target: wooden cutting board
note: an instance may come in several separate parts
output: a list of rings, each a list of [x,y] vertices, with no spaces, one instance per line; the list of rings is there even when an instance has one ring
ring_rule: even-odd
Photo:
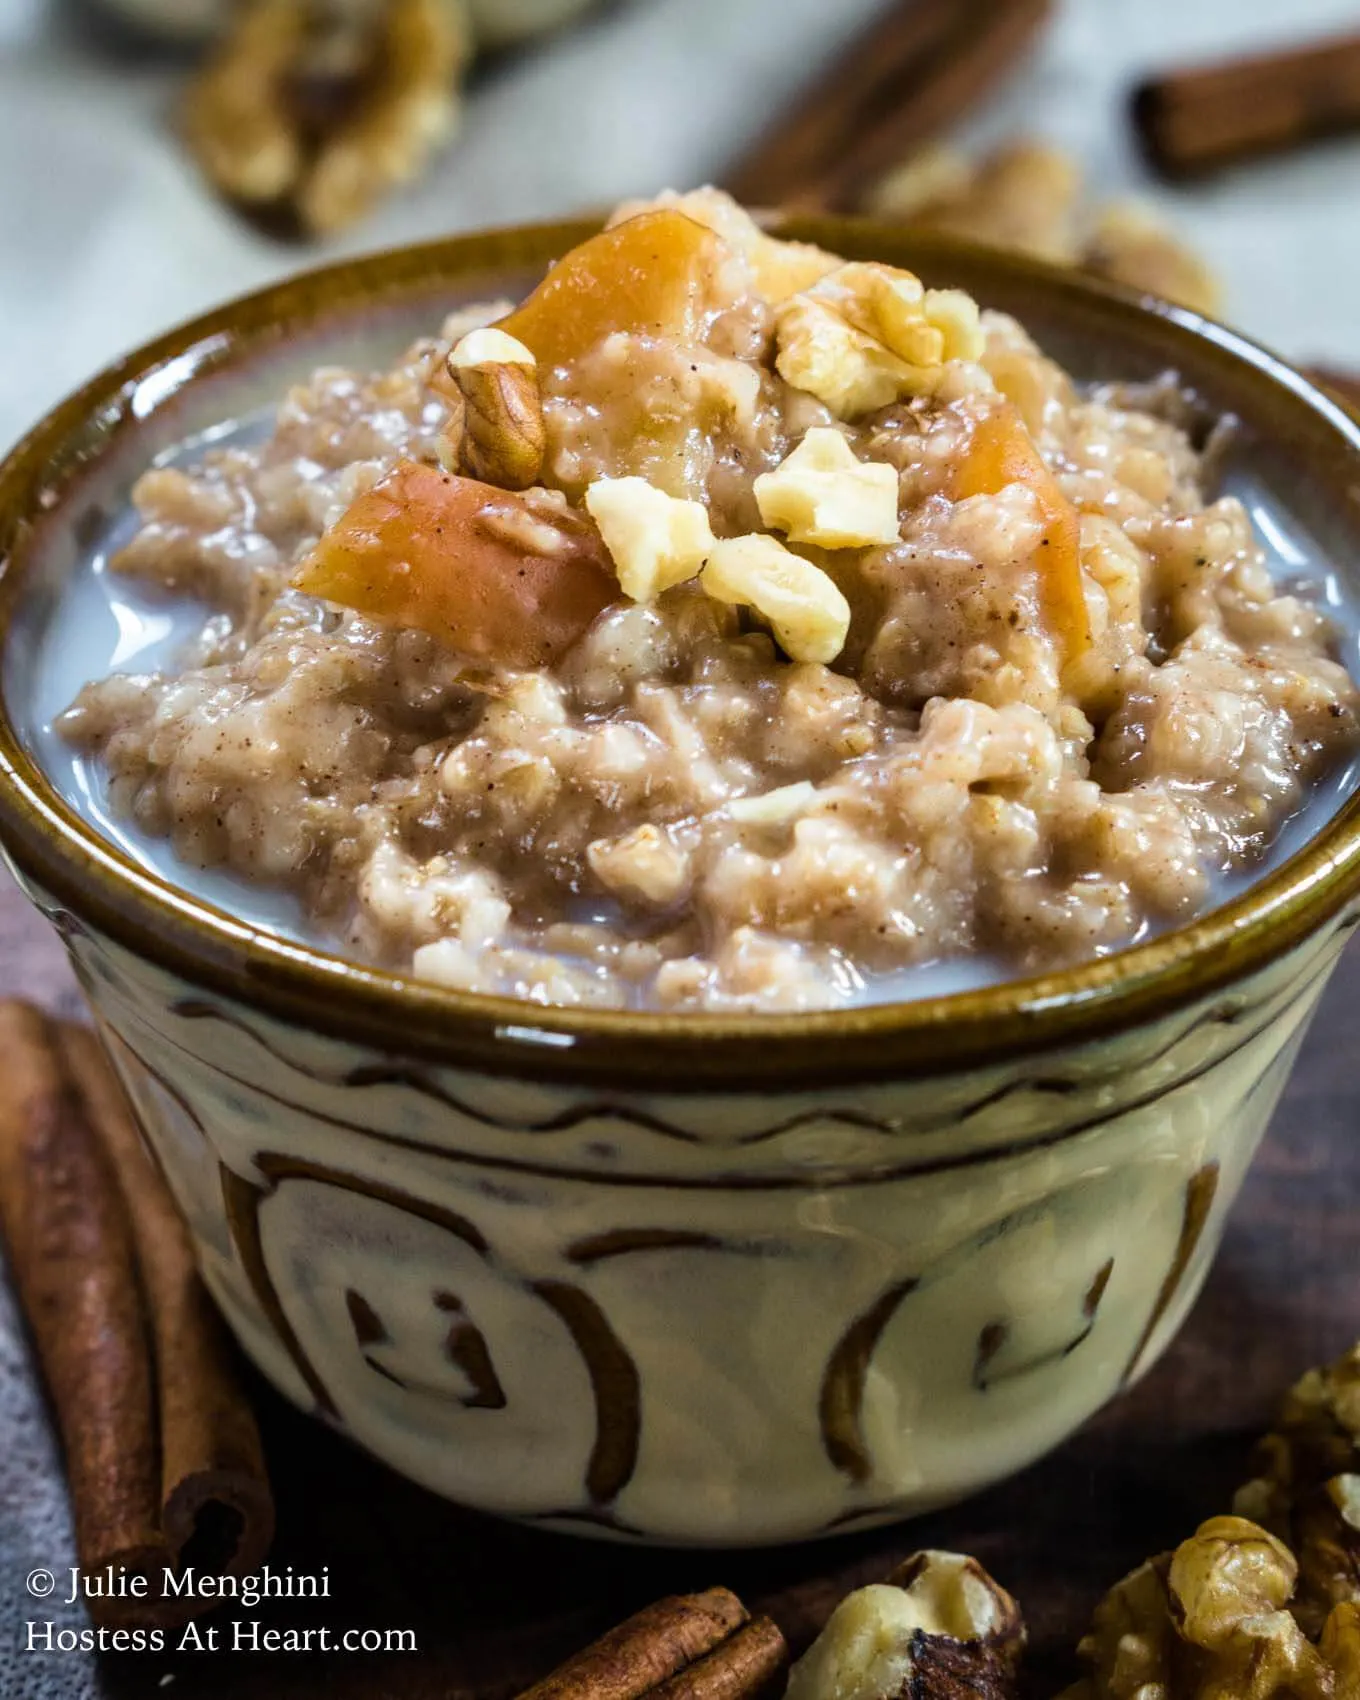
[[[329,1579],[329,1597],[225,1608],[213,1619],[227,1648],[233,1619],[281,1630],[412,1629],[415,1653],[336,1654],[308,1652],[25,1653],[30,1619],[80,1627],[79,1607],[40,1605],[25,1592],[25,1577],[37,1565],[64,1577],[74,1560],[60,1463],[11,1296],[0,1282],[0,1696],[17,1700],[145,1700],[502,1700],[627,1613],[661,1593],[724,1582],[776,1617],[797,1647],[806,1643],[844,1590],[881,1575],[918,1545],[948,1546],[976,1553],[1022,1601],[1031,1630],[1029,1693],[1050,1697],[1074,1671],[1071,1651],[1103,1589],[1150,1553],[1175,1543],[1205,1517],[1225,1510],[1255,1437],[1284,1388],[1304,1367],[1338,1354],[1360,1331],[1360,1284],[1354,1277],[1360,1221],[1360,1143],[1353,1135],[1360,1095],[1351,1078],[1360,960],[1354,946],[1339,969],[1234,1217],[1206,1292],[1176,1345],[1146,1380],[1050,1458],[1013,1481],[955,1509],[898,1529],[768,1552],[651,1552],[532,1532],[458,1510],[410,1485],[290,1408],[261,1383],[257,1398],[278,1502],[279,1532],[271,1566]],[[55,942],[6,882],[0,889],[0,995],[22,993],[71,1013],[79,1003]]]

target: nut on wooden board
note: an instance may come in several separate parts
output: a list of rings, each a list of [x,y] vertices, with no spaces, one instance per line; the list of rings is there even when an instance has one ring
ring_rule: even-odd
[[[856,1589],[838,1604],[818,1639],[791,1671],[786,1700],[965,1700],[1014,1700],[1026,1634],[1018,1603],[971,1556],[928,1549],[912,1555],[883,1582]]]

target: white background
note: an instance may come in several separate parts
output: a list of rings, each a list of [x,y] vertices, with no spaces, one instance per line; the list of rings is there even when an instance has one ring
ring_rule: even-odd
[[[212,200],[168,135],[179,72],[113,57],[80,28],[77,0],[0,0],[0,448],[104,360],[182,317],[289,270],[346,249],[381,246],[461,227],[558,212],[711,176],[830,48],[874,11],[879,0],[627,0],[565,36],[495,68],[472,97],[462,138],[430,177],[335,249],[303,250],[266,241]],[[1146,184],[1128,142],[1122,95],[1139,71],[1360,23],[1356,0],[1060,0],[1057,21],[1031,64],[972,131],[987,137],[1028,129],[1074,148],[1103,192],[1145,187],[1176,216],[1229,281],[1230,318],[1289,355],[1360,365],[1360,140],[1245,170],[1203,190],[1165,191]]]

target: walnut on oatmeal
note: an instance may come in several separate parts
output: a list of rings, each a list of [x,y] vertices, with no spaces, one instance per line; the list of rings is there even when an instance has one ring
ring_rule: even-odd
[[[775,240],[721,193],[708,189],[626,209],[555,265],[522,303],[464,311],[384,373],[324,369],[285,396],[266,442],[208,450],[196,467],[151,469],[134,491],[143,523],[116,570],[215,606],[176,670],[93,681],[62,720],[64,734],[103,763],[113,807],[191,862],[294,892],[318,930],[358,956],[451,986],[557,1003],[704,1010],[810,1010],[902,990],[904,970],[966,956],[1015,974],[1104,953],[1204,907],[1217,874],[1256,862],[1320,776],[1355,746],[1356,693],[1323,608],[1276,581],[1243,503],[1207,488],[1202,459],[1159,390],[1082,392],[1013,320],[896,269]]]
[[[446,362],[447,378],[458,403],[442,436],[448,451],[442,458],[447,466],[504,489],[523,490],[537,483],[541,474],[546,438],[535,358],[519,341],[501,331],[487,328],[472,330],[452,347]]]

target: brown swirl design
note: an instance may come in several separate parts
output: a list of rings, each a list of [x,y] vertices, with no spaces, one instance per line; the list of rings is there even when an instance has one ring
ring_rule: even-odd
[[[334,1401],[288,1319],[267,1267],[259,1215],[262,1202],[287,1180],[309,1180],[361,1195],[423,1220],[453,1235],[490,1263],[493,1257],[486,1236],[467,1218],[393,1186],[303,1159],[261,1152],[252,1160],[265,1185],[261,1186],[219,1162],[218,1171],[224,1214],[233,1244],[253,1294],[321,1414],[339,1420]],[[590,1381],[596,1412],[596,1436],[584,1483],[593,1506],[604,1507],[620,1493],[635,1471],[641,1431],[641,1390],[637,1367],[593,1298],[567,1282],[539,1281],[530,1289],[560,1318],[580,1352]],[[454,1317],[444,1349],[475,1390],[463,1403],[487,1409],[504,1409],[507,1401],[483,1336],[468,1319],[456,1294],[436,1292],[433,1302]],[[645,1248],[708,1237],[639,1229],[630,1236],[601,1236],[578,1243],[579,1263]],[[355,1289],[345,1291],[346,1308],[361,1350],[389,1338],[378,1312]],[[175,1100],[211,1149],[200,1117],[142,1056],[118,1039],[132,1061]],[[364,1351],[368,1366],[401,1386],[399,1379]]]
[[[1276,1002],[1278,993],[1257,1005],[1210,1013],[1192,1025],[1155,1056],[1163,1057],[1194,1033],[1212,1025],[1235,1027],[1249,1014],[1269,1006],[1267,1015],[1229,1046],[1203,1062],[1148,1091],[1027,1138],[944,1157],[896,1163],[858,1164],[852,1169],[780,1174],[724,1174],[721,1178],[618,1173],[566,1164],[556,1165],[499,1155],[462,1153],[443,1145],[390,1133],[266,1090],[258,1080],[245,1080],[192,1052],[196,1065],[211,1067],[220,1077],[291,1112],[396,1149],[473,1164],[479,1168],[555,1180],[579,1180],[593,1185],[692,1190],[818,1190],[968,1169],[1043,1150],[1151,1106],[1209,1074],[1265,1034],[1297,1000]],[[802,1125],[849,1126],[900,1139],[902,1131],[890,1121],[853,1111],[809,1110],[735,1143],[739,1146],[756,1145]],[[298,1076],[328,1088],[338,1082],[285,1057],[237,1018],[203,1003],[196,1007],[194,1019],[215,1019],[249,1037]],[[696,1143],[696,1136],[617,1106],[568,1112],[583,1119],[604,1114],[621,1126],[667,1132],[686,1144]],[[502,1123],[445,1096],[441,1101],[471,1119],[503,1131],[531,1134],[544,1131],[544,1125]],[[939,1125],[938,1131],[962,1129],[975,1108]],[[1031,1089],[1031,1082],[1017,1081],[987,1101]],[[1073,1091],[1097,1085],[1103,1077],[1093,1076],[1065,1083]]]
[[[624,1255],[660,1250],[689,1249],[721,1249],[725,1242],[713,1235],[695,1230],[649,1227],[610,1230],[575,1241],[565,1251],[566,1260],[579,1265],[589,1265]]]
[[[232,1243],[259,1306],[312,1397],[317,1411],[334,1421],[338,1415],[329,1392],[309,1360],[279,1300],[265,1260],[258,1211],[264,1193],[252,1183],[219,1162],[219,1174],[224,1212]]]
[[[507,1401],[483,1334],[467,1316],[463,1302],[454,1294],[441,1290],[432,1296],[435,1307],[454,1316],[444,1347],[445,1354],[463,1376],[473,1391],[455,1398],[464,1409],[505,1409]],[[346,1306],[360,1354],[369,1369],[405,1391],[418,1391],[441,1399],[450,1397],[445,1391],[405,1379],[375,1357],[370,1348],[391,1343],[392,1336],[370,1302],[354,1288],[345,1291]]]
[[[535,1283],[532,1290],[557,1313],[569,1330],[588,1368],[596,1407],[597,1437],[586,1472],[586,1488],[593,1505],[608,1505],[625,1487],[635,1471],[641,1436],[641,1391],[637,1367],[594,1300],[584,1291],[569,1284],[552,1281]]]
[[[1220,1164],[1212,1160],[1198,1170],[1187,1183],[1182,1224],[1173,1258],[1151,1312],[1122,1378],[1122,1384],[1126,1385],[1133,1375],[1156,1329],[1173,1301],[1203,1235],[1217,1193],[1220,1177]]]
[[[289,1324],[265,1264],[258,1215],[260,1204],[286,1179],[310,1180],[363,1196],[426,1221],[454,1235],[488,1261],[493,1261],[486,1237],[466,1218],[386,1184],[304,1160],[264,1153],[253,1160],[268,1184],[262,1189],[222,1168],[224,1199],[234,1241],[258,1299],[321,1410],[334,1420],[337,1409]],[[586,1474],[585,1489],[593,1505],[606,1505],[620,1493],[634,1472],[640,1443],[640,1380],[634,1362],[592,1297],[568,1283],[542,1280],[529,1288],[562,1320],[581,1354],[591,1384],[596,1413],[596,1437]],[[491,1409],[503,1409],[507,1403],[483,1336],[461,1313],[463,1304],[452,1294],[435,1294],[435,1303],[456,1315],[445,1350],[473,1384],[474,1395],[463,1403]],[[371,1306],[360,1298],[360,1308],[348,1305],[356,1330],[385,1329]],[[398,1379],[366,1354],[366,1362],[389,1379]]]
[[[474,1167],[609,1185],[778,1190],[791,1186],[815,1189],[973,1167],[1051,1145],[1158,1101],[1206,1075],[1282,1021],[1299,1000],[1300,975],[1291,986],[1250,1004],[1229,999],[1192,1022],[1137,1066],[1153,1066],[1210,1026],[1237,1029],[1227,1048],[1154,1089],[1008,1145],[938,1159],[841,1171],[709,1178],[617,1175],[498,1156],[467,1155],[293,1103],[196,1055],[196,1062],[246,1090],[320,1122],[382,1143]],[[583,1479],[587,1504],[545,1514],[534,1521],[594,1523],[631,1533],[611,1508],[637,1470],[641,1432],[641,1389],[637,1366],[593,1297],[569,1281],[544,1280],[525,1285],[565,1326],[587,1370],[595,1407],[595,1436]],[[253,1160],[263,1184],[220,1168],[223,1205],[234,1245],[257,1302],[322,1414],[338,1421],[336,1406],[283,1311],[264,1258],[259,1207],[288,1179],[310,1180],[362,1195],[449,1232],[490,1264],[496,1261],[485,1236],[472,1220],[393,1186],[302,1159],[264,1152]],[[865,1432],[863,1406],[868,1370],[886,1329],[923,1277],[915,1275],[893,1282],[850,1324],[830,1352],[820,1386],[818,1409],[822,1448],[833,1467],[858,1486],[872,1480],[873,1462]],[[605,1103],[578,1104],[540,1121],[521,1125],[473,1109],[414,1069],[373,1065],[334,1078],[294,1061],[236,1016],[202,1000],[184,1000],[174,1013],[234,1028],[293,1073],[326,1087],[403,1086],[481,1124],[513,1133],[547,1133],[605,1119],[696,1145],[703,1137],[633,1109]],[[1189,1180],[1176,1252],[1125,1374],[1131,1375],[1185,1277],[1208,1221],[1219,1183],[1218,1165],[1210,1162]],[[488,1345],[455,1293],[432,1295],[451,1319],[443,1350],[472,1390],[461,1403],[486,1410],[505,1409],[507,1400]],[[579,1239],[564,1250],[567,1261],[583,1268],[624,1255],[675,1249],[717,1250],[725,1244],[712,1235],[677,1227],[617,1228]],[[810,1109],[746,1136],[737,1144],[756,1144],[805,1125],[843,1125],[901,1138],[901,1123],[855,1110]],[[963,1107],[942,1127],[962,1127],[982,1110],[1025,1091],[1067,1096],[1096,1089],[1106,1075],[1012,1081]],[[344,1296],[349,1318],[366,1363],[401,1387],[406,1385],[372,1354],[390,1336],[373,1306],[352,1288]],[[1094,1274],[1083,1302],[1084,1324],[1071,1340],[1035,1360],[1003,1371],[1009,1380],[1075,1351],[1090,1334],[1114,1268],[1111,1258]],[[1009,1337],[1005,1321],[982,1328],[972,1380],[983,1393],[999,1379],[991,1365]],[[827,1527],[871,1521],[892,1508],[861,1505]],[[192,1110],[144,1059],[125,1046],[130,1056],[203,1128]]]
[[[991,1372],[991,1365],[1010,1337],[1010,1328],[1007,1323],[998,1321],[988,1323],[980,1330],[972,1375],[972,1385],[983,1394],[1002,1382],[1016,1379],[1069,1356],[1081,1346],[1093,1331],[1099,1308],[1115,1266],[1112,1256],[1097,1271],[1084,1297],[1082,1309],[1083,1324],[1075,1335],[1061,1345],[997,1373]]]
[[[861,1529],[870,1529],[889,1519],[896,1521],[901,1519],[900,1504],[892,1499],[867,1505],[860,1505],[837,1514],[823,1523],[815,1533],[849,1533]]]
[[[507,1399],[495,1370],[484,1335],[467,1316],[462,1302],[457,1296],[447,1292],[438,1292],[433,1296],[436,1307],[452,1314],[453,1318],[444,1348],[446,1356],[463,1374],[474,1391],[459,1400],[464,1408],[496,1410],[506,1409]]]
[[[344,1296],[347,1310],[355,1336],[356,1343],[362,1350],[368,1346],[386,1343],[390,1338],[385,1325],[365,1298],[353,1288],[347,1288]]]
[[[152,1079],[195,1131],[206,1149],[210,1149],[201,1121],[183,1094],[157,1074],[127,1042],[102,1016],[91,1000],[91,1011],[97,1031],[108,1052],[116,1073],[119,1077],[135,1119],[140,1123],[131,1084],[139,1071]],[[142,1143],[166,1190],[173,1199],[177,1196],[159,1147],[148,1133]]]
[[[650,1532],[643,1527],[629,1522],[610,1508],[572,1507],[535,1513],[516,1513],[517,1520],[528,1524],[568,1530],[578,1527],[601,1529],[646,1541],[650,1539]]]
[[[990,1366],[1005,1344],[1009,1336],[1009,1327],[1005,1322],[990,1321],[979,1332],[971,1380],[974,1387],[979,1391],[985,1391],[990,1385]]]
[[[419,1069],[399,1064],[369,1063],[334,1074],[303,1065],[237,1015],[201,998],[177,1000],[171,1012],[185,1020],[216,1022],[235,1029],[292,1072],[322,1087],[360,1090],[389,1086],[410,1090],[485,1128],[528,1136],[568,1131],[589,1123],[604,1123],[649,1132],[687,1145],[706,1144],[704,1136],[650,1112],[599,1099],[573,1105],[534,1121],[497,1117],[447,1090]],[[1070,1137],[1125,1111],[1136,1110],[1174,1087],[1197,1079],[1261,1035],[1288,1006],[1278,988],[1252,1004],[1231,997],[1205,1013],[1134,1064],[1121,1061],[1104,1071],[1070,1076],[1038,1076],[1008,1081],[962,1106],[938,1126],[938,1132],[961,1127],[979,1115],[1022,1094],[1069,1097],[1120,1082],[1169,1058],[1194,1035],[1210,1027],[1233,1028],[1266,1010],[1267,1018],[1225,1051],[1146,1097],[1104,1107],[1099,1116],[1060,1127],[1051,1137]],[[904,1133],[900,1121],[845,1105],[801,1111],[729,1142],[738,1149],[759,1145],[811,1125],[838,1125],[891,1138]],[[992,1154],[1008,1155],[1031,1146],[1018,1142]],[[1305,978],[1312,983],[1311,964]]]
[[[819,1401],[819,1417],[823,1447],[830,1462],[858,1485],[871,1478],[872,1461],[862,1427],[862,1400],[868,1367],[882,1334],[901,1303],[919,1284],[920,1277],[912,1276],[889,1286],[868,1309],[854,1320],[833,1349],[824,1374]]]

